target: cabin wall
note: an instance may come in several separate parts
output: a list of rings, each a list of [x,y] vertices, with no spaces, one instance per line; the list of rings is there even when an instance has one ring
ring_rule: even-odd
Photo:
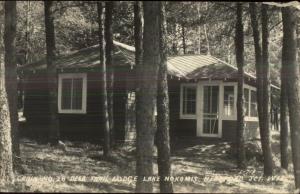
[[[175,79],[168,79],[169,93],[169,100],[170,120],[170,135],[175,137],[180,136],[190,136],[195,137],[196,135],[197,121],[196,119],[180,119],[180,84],[185,82]]]
[[[61,139],[80,140],[89,140],[98,142],[103,137],[102,120],[102,109],[100,101],[102,93],[101,88],[101,72],[87,72],[87,110],[86,114],[66,114],[58,113],[60,124]],[[47,94],[47,82],[45,73],[28,74],[25,83],[24,114],[26,118],[27,127],[24,133],[35,134],[40,137],[48,136],[49,129],[47,128],[49,120],[49,102]],[[127,96],[126,81],[128,74],[128,67],[119,67],[115,69],[114,102],[114,111],[115,137],[119,140],[124,140],[125,113]]]
[[[80,140],[78,139],[97,141],[103,137],[102,120],[101,106],[100,101],[102,93],[101,88],[101,74],[98,72],[87,72],[87,114],[59,114],[61,135],[63,139],[71,139]],[[136,82],[134,70],[130,70],[125,67],[115,68],[114,103],[114,119],[115,137],[120,140],[135,140],[136,135],[135,120],[135,82]],[[24,115],[26,117],[28,126],[32,129],[26,132],[36,134],[41,137],[48,135],[48,122],[49,112],[48,108],[47,85],[46,75],[42,73],[28,75],[25,84]],[[169,93],[170,125],[170,134],[172,138],[181,137],[196,137],[197,131],[197,119],[180,119],[180,84],[186,82],[182,80],[168,78]],[[222,120],[222,139],[226,141],[235,141],[236,137],[236,121],[232,120]],[[258,122],[254,121],[246,121],[246,139],[251,139],[259,136],[258,126]]]
[[[236,121],[234,120],[223,120],[222,125],[223,130],[222,133],[222,139],[226,141],[235,142],[236,140]],[[259,138],[259,125],[258,121],[245,121],[245,139],[248,140]]]
[[[195,137],[197,136],[197,119],[180,119],[180,84],[185,82],[181,80],[175,79],[168,79],[169,86],[169,90],[170,110],[170,135],[174,137],[185,137],[183,136],[191,137]],[[235,142],[236,138],[236,120],[222,120],[222,140],[227,141]],[[245,136],[246,140],[260,137],[259,136],[258,121],[245,121]],[[198,137],[196,138],[202,139],[210,139],[208,138]]]

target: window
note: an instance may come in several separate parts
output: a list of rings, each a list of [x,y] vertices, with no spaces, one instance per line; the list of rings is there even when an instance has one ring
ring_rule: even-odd
[[[194,85],[183,85],[181,89],[181,116],[183,117],[188,116],[186,117],[192,116],[193,118],[197,118],[195,117],[196,113],[196,86]]]
[[[258,116],[257,105],[257,96],[256,91],[252,90],[251,91],[251,101],[250,112],[250,116],[252,117],[256,117]]]
[[[244,106],[245,116],[249,116],[250,115],[249,112],[249,104],[250,100],[249,95],[249,89],[248,88],[244,88]]]
[[[248,86],[247,88],[244,88],[244,104],[245,116],[247,117],[256,118],[258,116],[257,105],[257,98],[255,89]]]
[[[59,81],[58,102],[58,107],[59,113],[86,113],[86,74],[82,73],[69,73],[67,74],[59,74]]]
[[[235,114],[234,110],[235,106],[234,101],[234,86],[224,86],[224,116],[234,116]]]

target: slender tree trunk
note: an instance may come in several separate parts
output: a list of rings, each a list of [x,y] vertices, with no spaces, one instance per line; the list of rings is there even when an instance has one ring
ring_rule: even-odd
[[[178,53],[177,44],[177,40],[176,42],[177,38],[177,26],[175,21],[174,23],[170,24],[172,25],[172,29],[174,36],[174,38],[172,40],[172,53],[173,55],[177,55]]]
[[[204,30],[207,46],[207,54],[210,55],[211,53],[210,49],[210,45],[208,37],[207,26],[206,22],[204,25]],[[210,2],[206,1],[206,11],[208,11],[208,3]]]
[[[263,117],[262,110],[263,104],[262,106],[263,100],[263,95],[262,88],[263,84],[262,71],[262,56],[261,49],[260,34],[258,28],[258,22],[256,17],[257,13],[256,3],[249,3],[249,9],[251,20],[251,24],[253,32],[254,45],[255,51],[255,60],[256,74],[256,78],[257,98],[257,105],[259,121],[259,125],[260,131],[262,130],[263,126]]]
[[[139,103],[142,99],[140,99],[141,94],[142,95],[140,90],[142,86],[141,83],[142,77],[139,73],[143,71],[143,24],[142,5],[142,1],[135,1],[134,4],[134,27],[135,49],[135,59],[136,69],[135,73],[136,79],[136,128],[136,147],[137,151],[136,174],[138,175],[142,173],[143,172],[140,172],[143,167],[142,162],[142,158],[137,158],[139,157],[139,153],[142,152],[142,149],[139,136],[140,136],[140,131],[139,129],[144,126],[142,126],[142,122],[139,114],[139,110],[142,105],[143,104]],[[141,190],[143,186],[138,186],[138,184],[136,186],[136,191]]]
[[[198,33],[197,32],[198,37],[198,54],[201,54],[201,27],[199,23],[198,25],[198,29],[197,27]],[[197,9],[198,19],[201,20],[200,7],[201,2],[198,2],[197,5]]]
[[[204,24],[204,31],[207,45],[207,54],[210,55],[211,54],[210,50],[210,46],[208,36],[207,30],[207,26],[208,25]]]
[[[14,179],[13,170],[12,148],[11,135],[11,129],[10,116],[7,98],[6,94],[5,87],[0,87],[0,143],[0,164],[1,162],[0,169],[0,185],[4,185],[12,183]],[[1,82],[3,82],[3,80],[1,77]]]
[[[106,62],[108,71],[107,75],[108,91],[108,107],[109,121],[110,133],[109,131],[110,139],[110,144],[114,146],[114,138],[115,134],[114,129],[114,116],[113,111],[114,85],[114,69],[112,60],[113,44],[113,40],[112,21],[112,17],[114,5],[114,1],[108,1],[106,2],[105,3],[105,22],[104,35],[106,43],[105,48]]]
[[[31,10],[30,5],[31,7],[30,2],[29,0],[27,3],[26,18],[26,30],[25,34],[26,44],[25,59],[25,64],[29,62],[30,45],[30,31],[29,33],[30,26],[29,28],[30,22],[30,14]]]
[[[100,56],[101,76],[101,91],[102,93],[101,98],[102,118],[102,127],[104,131],[103,155],[106,157],[110,154],[110,135],[109,130],[110,132],[109,123],[108,107],[107,94],[107,82],[106,71],[105,50],[104,27],[104,19],[105,3],[103,2],[97,2],[98,21],[99,29],[99,44]]]
[[[157,160],[158,166],[158,172],[160,179],[160,193],[173,193],[173,187],[171,181],[166,181],[165,178],[171,176],[170,146],[169,125],[169,97],[168,92],[167,69],[167,46],[166,37],[167,33],[166,30],[165,7],[165,2],[160,2],[160,45],[160,55],[161,61],[159,65],[158,82],[157,108],[157,148],[158,156]]]
[[[142,5],[142,1],[135,1],[134,4],[134,29],[135,49],[135,59],[136,69],[135,73],[136,81],[135,86],[136,84],[136,102],[141,100],[138,99],[140,95],[138,95],[140,88],[140,82],[141,78],[139,74],[142,70],[143,66],[142,67],[143,55],[143,24]],[[139,138],[137,138],[136,141],[136,147],[138,148],[139,143]],[[137,118],[139,117],[138,112],[137,110],[136,113],[135,117]],[[137,130],[137,124],[136,127],[136,133],[138,137],[139,130]],[[137,164],[136,169],[140,169],[138,161]],[[136,103],[136,110],[138,109]]]
[[[46,50],[47,70],[48,88],[49,92],[49,108],[50,114],[49,119],[50,137],[50,141],[52,145],[57,145],[60,136],[59,131],[59,121],[57,113],[57,103],[58,105],[57,98],[57,92],[58,88],[57,79],[57,75],[56,68],[54,62],[56,55],[55,36],[54,21],[53,6],[53,2],[51,1],[44,1],[45,21],[46,46]]]
[[[261,140],[264,162],[264,175],[267,176],[272,176],[273,172],[273,164],[272,151],[271,142],[270,127],[271,129],[270,120],[271,111],[270,108],[271,108],[270,103],[270,71],[268,58],[268,41],[269,37],[268,22],[268,15],[267,11],[268,9],[268,5],[262,4],[261,11],[262,17],[261,15],[262,29],[262,66],[263,88],[263,100],[262,104],[263,114],[262,119],[263,117],[263,127],[261,131]]]
[[[142,1],[135,1],[134,4],[134,29],[135,47],[135,58],[136,68],[137,68],[141,67],[143,59],[143,24],[142,5]],[[137,79],[137,87],[139,83],[139,79]],[[138,72],[135,76],[139,76]],[[137,70],[140,71],[141,69]]]
[[[237,18],[236,23],[235,48],[236,46],[236,58],[238,69],[238,76],[239,74],[238,82],[238,86],[237,107],[237,160],[237,164],[238,168],[244,168],[246,167],[245,148],[245,139],[244,135],[245,131],[244,116],[244,110],[243,106],[244,100],[243,88],[244,82],[244,49],[244,44],[242,16],[243,11],[242,8],[242,4],[237,2],[236,7],[236,14]]]
[[[136,171],[138,178],[136,185],[136,192],[140,193],[145,192],[153,192],[153,182],[149,181],[150,182],[143,181],[144,178],[148,178],[153,175],[153,159],[154,137],[156,127],[155,116],[155,111],[157,92],[157,84],[152,84],[157,82],[158,67],[160,62],[159,41],[159,2],[152,1],[146,2],[143,2],[144,18],[145,23],[144,24],[143,47],[143,60],[142,67],[137,69],[141,79],[140,80],[137,102],[136,103],[137,107],[136,112],[137,110],[136,126],[138,131],[137,136],[138,141],[137,144],[137,167]]]
[[[182,33],[182,40],[183,54],[186,54],[186,33],[184,24],[181,25]]]
[[[300,151],[299,153],[300,145],[300,97],[300,80],[299,65],[297,62],[297,45],[296,34],[297,18],[296,9],[289,7],[283,7],[282,10],[283,32],[282,62],[282,67],[283,65],[285,69],[287,90],[288,102],[289,114],[290,122],[291,140],[293,163],[294,167],[295,185],[297,189],[300,189]]]
[[[17,84],[17,75],[16,52],[16,1],[5,1],[5,29],[4,34],[5,56],[5,83],[10,113],[11,131],[12,140],[13,162],[13,166],[14,170],[20,169],[21,162],[20,155],[19,139],[18,122],[18,110],[17,103],[18,105]]]
[[[286,79],[287,79],[285,71],[286,67],[286,66],[283,65],[281,69],[281,85],[280,104],[280,141],[281,161],[281,167],[287,170],[288,168],[288,118],[287,116],[288,110],[287,93],[286,88],[287,90]]]
[[[14,181],[13,166],[12,140],[11,133],[11,126],[9,109],[6,91],[5,86],[5,77],[4,75],[5,69],[1,59],[0,78],[0,165],[0,185],[7,185],[13,182]],[[5,21],[7,21],[7,15],[10,12],[5,10]],[[2,32],[1,28],[2,26],[0,23],[0,33],[2,36]],[[6,4],[4,9],[9,8]],[[5,4],[8,2],[4,2]],[[7,30],[6,28],[5,31]]]

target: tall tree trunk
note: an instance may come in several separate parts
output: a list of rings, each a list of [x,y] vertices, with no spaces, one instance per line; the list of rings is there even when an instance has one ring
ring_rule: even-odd
[[[58,105],[57,97],[58,99],[57,93],[58,87],[56,67],[54,63],[55,57],[56,57],[55,34],[54,23],[53,2],[51,1],[44,1],[45,26],[46,42],[46,51],[47,69],[47,73],[49,97],[49,106],[50,116],[49,114],[50,141],[52,145],[56,145],[58,144],[59,136],[60,136],[59,131],[59,122],[57,112],[57,103]]]
[[[108,69],[108,75],[107,79],[108,85],[108,112],[109,116],[110,138],[110,144],[113,145],[114,143],[114,138],[115,134],[114,129],[114,116],[113,111],[114,85],[114,69],[112,60],[113,44],[113,40],[112,21],[112,17],[114,5],[114,1],[108,1],[106,2],[105,3],[105,22],[104,35],[106,44],[105,47],[106,62]]]
[[[177,40],[176,42],[177,38],[177,26],[176,22],[174,22],[171,24],[172,32],[174,35],[174,37],[172,39],[172,53],[173,55],[177,55],[178,53],[177,44]]]
[[[291,140],[293,163],[294,167],[295,185],[297,189],[300,189],[300,151],[299,153],[300,145],[300,97],[300,82],[299,65],[297,62],[297,47],[296,32],[297,18],[296,9],[289,7],[283,7],[282,10],[283,32],[282,62],[282,66],[285,66],[288,102],[289,114],[290,122]]]
[[[160,2],[160,16],[159,20],[160,24],[160,40],[159,44],[160,48],[160,56],[161,60],[159,64],[158,81],[157,107],[157,150],[158,156],[157,160],[158,166],[158,172],[160,179],[160,193],[173,193],[173,187],[171,181],[166,181],[165,178],[171,176],[170,146],[169,125],[169,97],[168,92],[167,69],[167,46],[166,37],[167,33],[165,13],[165,2]]]
[[[135,60],[136,68],[137,68],[141,67],[143,59],[143,23],[142,6],[142,2],[140,1],[135,1],[134,4],[134,29],[135,47]],[[137,79],[137,87],[139,83],[139,79]],[[138,72],[135,76],[139,76]],[[141,69],[137,70],[140,71]]]
[[[5,85],[5,75],[4,77],[5,68],[1,60],[0,65],[1,63],[0,74],[0,165],[0,186],[12,183],[14,179],[13,168],[13,158],[12,147],[11,126],[9,109]],[[0,24],[0,32],[1,36],[0,37],[2,37],[2,32],[1,27],[4,26]],[[5,10],[5,17],[10,12]],[[5,5],[5,9],[7,8],[7,5]],[[4,2],[5,4],[8,2]],[[7,19],[6,17],[5,20]]]
[[[210,55],[211,53],[210,49],[210,45],[208,37],[207,28],[207,24],[204,24],[204,29],[205,37],[207,45],[207,54]]]
[[[270,126],[271,128],[270,121],[270,113],[271,115],[270,107],[271,109],[270,102],[270,74],[268,50],[268,41],[269,37],[268,22],[268,5],[262,4],[261,10],[262,36],[262,66],[263,88],[262,87],[263,95],[263,100],[262,104],[263,114],[262,119],[263,127],[261,131],[261,140],[264,162],[264,175],[267,176],[272,176],[273,172],[273,165],[272,150],[271,143]]]
[[[244,101],[243,87],[244,83],[244,36],[243,31],[242,14],[243,12],[241,3],[237,3],[236,6],[236,14],[237,18],[236,23],[235,46],[236,50],[236,60],[238,68],[238,86],[237,107],[237,164],[238,168],[244,168],[246,167],[245,148],[245,136],[244,111],[243,105]]]
[[[102,127],[104,131],[103,156],[107,157],[110,153],[110,135],[109,130],[110,132],[109,123],[108,107],[107,94],[107,83],[106,68],[105,53],[105,49],[104,28],[104,19],[105,3],[103,2],[97,2],[98,21],[99,33],[99,44],[100,56],[101,76],[101,91],[102,93],[101,98],[102,118],[102,122],[103,126]]]
[[[281,68],[281,84],[280,103],[280,141],[281,161],[281,167],[287,170],[288,168],[288,118],[287,116],[288,110],[287,93],[286,74],[285,72],[286,66],[283,65]]]
[[[0,87],[0,143],[0,164],[1,162],[0,169],[0,185],[3,185],[12,183],[14,179],[13,170],[12,148],[11,135],[11,129],[10,116],[7,98],[6,94],[5,87]],[[3,80],[1,77],[1,82],[3,82]]]
[[[153,182],[149,181],[143,181],[143,179],[153,175],[153,158],[154,136],[156,130],[155,117],[155,111],[157,92],[157,84],[152,84],[157,82],[158,67],[160,62],[159,41],[159,2],[149,1],[143,2],[144,16],[144,24],[143,47],[143,60],[142,67],[137,69],[140,76],[140,80],[139,89],[137,93],[136,109],[138,117],[136,119],[136,127],[138,131],[137,136],[137,167],[136,171],[138,178],[136,185],[136,192],[152,192],[153,188]]]
[[[11,131],[12,140],[13,162],[13,166],[14,170],[20,169],[21,162],[20,155],[19,139],[18,122],[18,109],[17,104],[18,106],[17,75],[16,52],[16,1],[5,1],[5,29],[4,34],[5,56],[5,83],[10,113]]]
[[[211,53],[210,49],[210,45],[208,37],[207,26],[206,22],[204,25],[204,29],[205,37],[207,45],[207,54],[210,55]],[[208,12],[208,3],[209,3],[207,0],[205,5],[206,7],[206,12]]]
[[[139,135],[140,135],[140,131],[139,129],[144,126],[142,126],[142,122],[138,111],[142,105],[143,104],[139,103],[141,101],[140,96],[141,96],[140,91],[141,86],[142,88],[141,81],[142,78],[140,74],[143,70],[143,24],[142,5],[142,1],[135,1],[134,4],[134,28],[135,50],[135,71],[136,83],[135,81],[136,89],[136,120],[136,142],[137,156],[136,169],[136,173],[138,176],[140,172],[139,172],[143,165],[141,165],[142,161],[139,161],[138,156],[138,152],[142,152],[142,148],[140,144],[140,140]],[[141,190],[143,186],[138,186],[140,187],[139,189],[137,185],[135,190]]]
[[[182,33],[182,40],[183,54],[186,54],[186,36],[185,25],[183,24],[181,25]]]
[[[200,22],[199,22],[197,30],[198,32],[197,31],[198,39],[198,54],[201,54],[201,29]],[[199,21],[201,20],[200,8],[201,2],[198,2],[197,5],[197,13]]]
[[[29,31],[30,27],[29,27],[31,22],[30,21],[30,16],[31,8],[30,1],[27,2],[26,18],[26,29],[25,36],[26,44],[25,59],[25,63],[26,65],[29,61],[30,45],[30,33]]]
[[[251,20],[251,24],[253,32],[254,45],[255,51],[255,59],[256,75],[257,81],[256,79],[257,97],[257,105],[259,121],[259,125],[260,131],[262,130],[263,126],[263,117],[262,110],[263,104],[262,106],[263,101],[262,88],[263,83],[262,72],[262,56],[261,49],[260,34],[258,28],[258,22],[256,17],[257,13],[256,3],[249,3],[249,9]]]

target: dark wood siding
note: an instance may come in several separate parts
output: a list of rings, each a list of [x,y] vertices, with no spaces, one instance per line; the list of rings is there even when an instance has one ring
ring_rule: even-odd
[[[223,138],[226,142],[227,141],[235,142],[236,138],[236,121],[234,120],[223,120],[222,124],[223,132],[222,136],[223,134],[222,140]],[[255,138],[259,138],[259,129],[258,122],[256,121],[245,121],[245,136],[246,140],[255,139]]]
[[[180,84],[185,82],[183,80],[173,79],[169,79],[168,82],[169,86],[169,90],[170,110],[170,135],[175,137],[180,136],[191,136],[195,137],[196,135],[197,123],[196,119],[180,119]]]
[[[100,102],[102,92],[100,87],[101,81],[99,78],[102,74],[98,72],[87,72],[87,114],[59,114],[61,136],[64,139],[87,140],[98,141],[102,138],[103,132],[101,128],[102,117],[101,112],[102,108]],[[26,117],[28,126],[36,128],[36,132],[28,131],[30,133],[35,133],[47,135],[48,118],[49,114],[48,107],[47,86],[47,82],[45,73],[36,73],[28,75],[25,84],[24,115]],[[126,85],[127,74],[131,71],[128,71],[128,67],[119,67],[115,69],[114,117],[116,133],[116,138],[122,140],[124,139],[125,113],[126,101],[127,94]]]
[[[100,79],[101,74],[98,72],[87,72],[87,114],[59,114],[61,132],[62,138],[75,139],[85,139],[98,141],[102,138],[103,132],[101,125],[102,117],[101,112],[102,108],[99,101],[102,93],[100,89]],[[135,135],[135,81],[134,70],[129,70],[129,67],[119,67],[115,69],[115,82],[114,105],[114,119],[117,139],[124,140],[133,140]],[[36,130],[35,132],[29,132],[40,134],[40,136],[47,136],[48,114],[47,82],[45,73],[28,74],[25,84],[24,114],[27,120],[26,123]],[[170,113],[170,135],[173,137],[196,137],[197,125],[196,119],[180,119],[180,84],[187,81],[169,77],[168,81],[169,87]],[[222,140],[229,141],[235,141],[236,135],[236,121],[232,120],[222,120],[223,135]],[[246,121],[246,138],[249,139],[259,137],[258,122],[252,121]]]

